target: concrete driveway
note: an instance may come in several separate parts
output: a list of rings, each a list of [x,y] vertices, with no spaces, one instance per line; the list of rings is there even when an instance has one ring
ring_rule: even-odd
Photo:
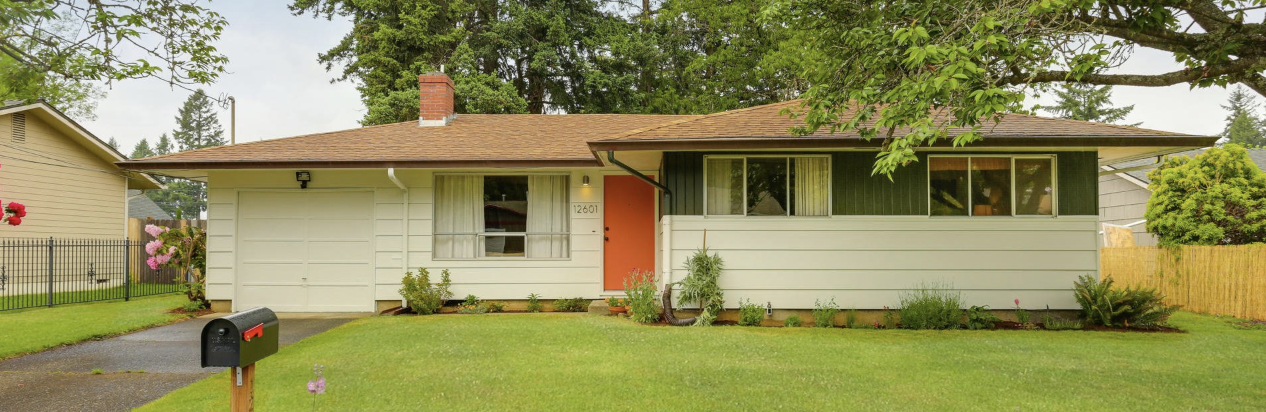
[[[0,362],[0,410],[11,411],[126,411],[154,400],[171,391],[207,377],[225,368],[200,368],[199,337],[202,328],[215,314],[106,340],[88,342],[7,360]],[[368,314],[280,314],[280,342],[283,347]],[[92,369],[101,369],[104,374],[92,375]]]

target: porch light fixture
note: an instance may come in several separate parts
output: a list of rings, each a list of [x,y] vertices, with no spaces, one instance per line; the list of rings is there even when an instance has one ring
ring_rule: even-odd
[[[766,310],[766,314],[767,316],[771,316],[773,315],[773,311],[772,304],[771,302],[767,302]]]
[[[301,183],[301,189],[306,189],[307,185],[311,180],[311,176],[310,172],[306,171],[297,171],[296,174],[296,180]]]
[[[582,178],[582,186],[586,187],[590,186],[590,177],[587,175],[583,175]]]

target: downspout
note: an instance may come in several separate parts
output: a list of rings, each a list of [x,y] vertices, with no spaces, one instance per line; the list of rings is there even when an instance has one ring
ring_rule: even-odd
[[[672,191],[663,184],[652,179],[616,159],[614,151],[608,149],[607,154],[608,160],[613,164],[634,176],[648,183],[662,191],[665,197],[665,210],[672,211]]]
[[[410,198],[408,188],[396,177],[394,168],[387,168],[387,175],[388,179],[403,191],[403,206],[402,217],[403,221],[402,230],[402,265],[406,272],[412,269],[409,265],[409,220]],[[401,302],[401,307],[407,307],[407,303],[402,297]]]

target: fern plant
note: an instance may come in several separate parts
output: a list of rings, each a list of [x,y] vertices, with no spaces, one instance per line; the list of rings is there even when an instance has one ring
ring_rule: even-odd
[[[1114,320],[1122,319],[1124,313],[1129,310],[1129,302],[1124,292],[1112,289],[1113,281],[1110,277],[1100,281],[1089,275],[1083,275],[1075,282],[1074,287],[1075,298],[1082,310],[1081,318],[1091,325],[1114,326]]]
[[[543,305],[540,301],[540,296],[535,293],[531,293],[528,297],[527,305],[526,308],[528,312],[536,313],[541,311],[543,309]]]
[[[719,278],[724,264],[719,254],[709,255],[706,247],[698,250],[686,260],[685,265],[688,272],[687,277],[680,282],[681,290],[678,300],[678,304],[696,303],[700,306],[701,313],[696,321],[696,325],[703,326],[709,325],[724,308],[724,298],[722,290],[719,285]]]

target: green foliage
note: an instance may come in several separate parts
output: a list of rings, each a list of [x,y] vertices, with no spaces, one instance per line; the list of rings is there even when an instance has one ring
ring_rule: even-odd
[[[1082,275],[1074,286],[1075,297],[1082,309],[1081,317],[1088,325],[1101,325],[1111,327],[1128,327],[1151,328],[1163,325],[1178,307],[1165,305],[1163,295],[1153,288],[1132,288],[1118,289],[1112,287],[1114,282],[1109,276],[1099,282],[1090,275]]]
[[[625,292],[628,298],[629,312],[632,320],[639,323],[651,323],[659,321],[661,310],[656,302],[659,297],[657,291],[656,278],[653,271],[642,271],[634,270],[624,282]]]
[[[857,327],[857,312],[855,308],[850,308],[846,311],[845,322],[844,326],[851,329]]]
[[[441,282],[434,284],[430,283],[429,271],[425,268],[419,268],[416,278],[413,272],[407,272],[402,281],[402,287],[399,292],[410,308],[419,315],[427,315],[439,313],[440,309],[453,295],[450,289],[451,285],[450,274],[447,268],[441,272]]]
[[[528,297],[526,308],[528,312],[535,313],[541,312],[543,308],[543,304],[540,302],[540,298],[539,294],[535,293],[531,293]]]
[[[898,325],[897,313],[890,310],[886,305],[883,310],[882,322],[881,326],[886,329],[896,329]]]
[[[204,302],[200,301],[189,301],[182,304],[182,309],[186,312],[196,312],[205,308],[206,306]]]
[[[0,53],[0,93],[0,102],[14,100],[30,104],[42,99],[75,120],[96,120],[95,111],[98,101],[104,94],[97,85],[90,82],[82,82],[70,80],[60,75],[24,65],[6,54]]]
[[[815,308],[812,312],[815,327],[829,328],[834,326],[834,317],[841,311],[835,302],[833,297],[829,301],[825,302],[819,300],[815,300]]]
[[[1227,139],[1229,143],[1250,147],[1261,147],[1266,145],[1266,125],[1259,116],[1258,107],[1254,96],[1241,86],[1232,89],[1227,105],[1220,106],[1229,112],[1226,118],[1226,126],[1220,137]]]
[[[894,2],[855,0],[776,0],[765,10],[766,18],[783,23],[796,32],[793,39],[816,56],[802,60],[803,75],[811,86],[803,95],[805,106],[789,109],[807,122],[798,132],[856,130],[864,137],[883,140],[873,171],[882,175],[918,160],[915,151],[937,142],[959,146],[978,142],[991,123],[1007,113],[1026,112],[1024,98],[1059,83],[1070,82],[1104,85],[1160,86],[1182,84],[1197,87],[1223,86],[1237,81],[1254,85],[1264,63],[1239,58],[1257,52],[1256,42],[1247,39],[1247,33],[1232,33],[1244,16],[1243,5],[1236,2],[1202,2],[1200,7],[1202,34],[1193,36],[1188,30],[1191,5],[1163,2],[1029,0],[1003,3],[992,1],[950,1]],[[1169,54],[1186,69],[1168,73],[1104,73],[1123,64],[1140,46]],[[800,50],[786,50],[788,60]]]
[[[954,329],[958,328],[963,317],[963,303],[960,292],[951,290],[950,285],[932,284],[925,283],[909,291],[904,291],[899,294],[901,304],[900,315],[902,327],[912,329]]]
[[[802,322],[801,318],[797,315],[792,315],[787,317],[784,321],[784,327],[802,327]]]
[[[1015,312],[1016,318],[1018,323],[1022,325],[1028,325],[1030,320],[1029,313],[1025,310],[1021,308],[1017,305]]]
[[[190,95],[179,109],[176,118],[177,128],[172,132],[172,136],[177,144],[180,151],[186,151],[224,145],[227,141],[215,110],[215,103],[202,89],[198,89]]]
[[[91,370],[91,374],[95,375],[99,375],[103,374],[103,370],[100,368],[95,368]]]
[[[749,300],[739,302],[739,318],[738,325],[743,326],[760,326],[765,318],[764,309],[759,305],[753,303]]]
[[[628,303],[623,299],[616,297],[608,297],[606,300],[607,305],[612,308],[618,308],[627,306]]]
[[[708,255],[706,247],[696,251],[693,255],[687,258],[685,266],[689,274],[680,282],[681,290],[678,300],[679,304],[683,306],[688,303],[698,303],[701,311],[701,316],[697,318],[696,323],[705,322],[709,324],[724,308],[724,299],[723,292],[719,285],[719,277],[723,268],[723,263],[719,254]]]
[[[1115,108],[1110,106],[1111,100],[1112,86],[1105,86],[1097,87],[1093,85],[1078,83],[1064,83],[1055,92],[1057,100],[1056,106],[1042,107],[1059,118],[1097,122],[1110,124],[1119,122],[1132,112],[1134,105]],[[1140,124],[1134,124],[1130,126],[1137,126]]]
[[[72,82],[114,81],[127,79],[154,78],[172,85],[204,84],[213,82],[224,71],[227,60],[213,45],[228,24],[224,18],[197,0],[122,0],[101,2],[0,0],[0,53],[13,58],[30,72],[53,74]]]
[[[1049,315],[1043,315],[1043,325],[1046,330],[1079,330],[1083,329],[1082,321],[1074,319],[1072,320],[1068,320],[1052,317]]]
[[[504,311],[506,307],[506,303],[502,302],[485,301],[484,305],[489,313],[505,312]]]
[[[207,235],[205,231],[195,225],[182,228],[164,228],[154,237],[163,245],[155,252],[160,255],[163,250],[170,251],[171,259],[163,267],[176,268],[177,278],[173,279],[181,285],[181,290],[191,302],[198,302],[206,306],[210,306],[205,297],[206,286],[205,282],[207,253],[206,248]],[[152,225],[147,225],[146,230],[150,229]]]
[[[149,143],[146,139],[141,139],[134,147],[131,153],[130,152],[129,158],[134,159],[139,159],[154,156],[155,154]]]
[[[577,297],[575,298],[555,300],[554,305],[555,311],[562,312],[583,312],[587,310],[590,302],[589,300],[582,297]]]
[[[1147,231],[1156,234],[1162,246],[1187,245],[1235,245],[1266,242],[1266,175],[1249,158],[1246,150],[1238,145],[1228,144],[1221,148],[1211,148],[1194,158],[1172,157],[1159,167],[1148,174],[1151,181],[1149,188],[1152,192],[1145,215]]]
[[[994,328],[994,322],[999,322],[1002,320],[990,312],[988,306],[972,306],[966,310],[966,328],[970,330],[986,330]]]

